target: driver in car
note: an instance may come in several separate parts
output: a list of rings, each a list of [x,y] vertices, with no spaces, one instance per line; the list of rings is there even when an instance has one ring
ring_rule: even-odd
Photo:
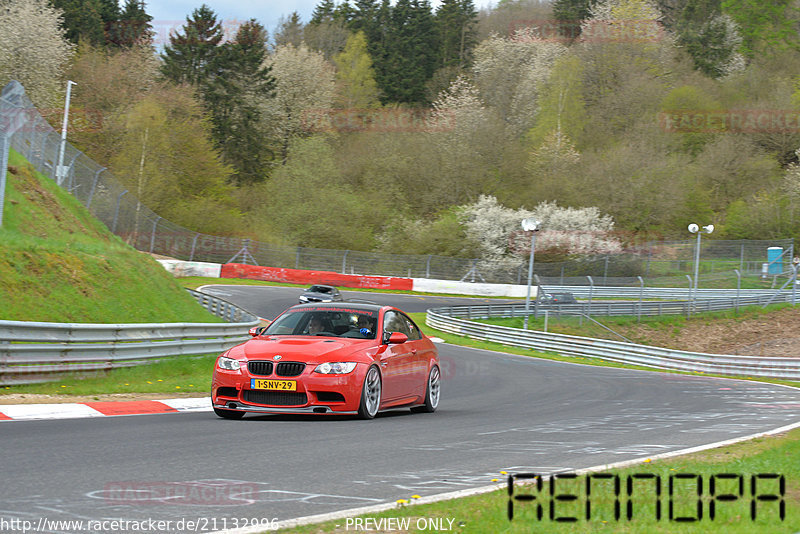
[[[315,316],[310,319],[308,326],[308,333],[313,335],[324,330],[322,320],[317,316]]]
[[[374,324],[372,318],[366,315],[359,315],[357,322],[360,333],[366,336],[373,332]]]

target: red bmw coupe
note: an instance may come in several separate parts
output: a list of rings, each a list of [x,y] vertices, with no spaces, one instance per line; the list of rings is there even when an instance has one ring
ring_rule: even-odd
[[[228,419],[239,419],[246,413],[273,413],[355,414],[365,419],[372,419],[379,411],[400,408],[410,408],[414,411],[434,412],[439,405],[441,376],[437,349],[433,343],[404,312],[389,306],[342,303],[318,303],[292,306],[266,327],[253,328],[250,332],[253,338],[224,352],[216,361],[212,382],[212,402],[216,415]]]

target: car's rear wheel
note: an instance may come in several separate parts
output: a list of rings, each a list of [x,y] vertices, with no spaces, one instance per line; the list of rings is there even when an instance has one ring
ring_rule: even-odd
[[[214,407],[213,409],[215,414],[220,417],[226,419],[237,420],[243,418],[246,412],[240,411],[235,411],[231,410],[221,409]]]
[[[437,408],[439,403],[441,390],[441,376],[438,366],[434,366],[430,371],[427,383],[425,398],[425,403],[422,405],[414,408],[413,411],[418,412],[422,412],[433,413]]]
[[[363,419],[373,419],[378,412],[380,406],[382,387],[380,374],[376,366],[371,366],[367,371],[362,389],[361,402],[359,408],[359,416]]]

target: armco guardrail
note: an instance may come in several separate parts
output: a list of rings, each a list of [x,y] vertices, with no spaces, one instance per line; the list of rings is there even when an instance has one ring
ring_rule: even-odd
[[[191,290],[197,300],[218,316],[233,322],[223,323],[177,323],[83,324],[16,321],[0,321],[0,385],[23,384],[55,380],[62,373],[94,371],[141,364],[155,358],[179,355],[193,355],[220,352],[247,339],[247,329],[260,323],[257,317],[221,299]]]
[[[691,297],[692,293],[688,287],[681,288],[665,287],[646,287],[642,288],[636,287],[594,286],[584,285],[578,286],[541,284],[540,289],[545,293],[571,293],[578,298],[588,298],[590,294],[595,298],[662,299],[687,299]],[[708,289],[698,288],[695,296],[699,299],[709,299],[745,297],[771,296],[778,295],[775,301],[792,301],[792,292],[790,288],[782,290],[772,289]],[[796,296],[800,301],[800,290]]]
[[[529,311],[530,315],[548,313],[558,315],[615,316],[636,316],[685,315],[706,312],[720,311],[748,306],[791,301],[791,294],[787,295],[781,293],[775,299],[771,293],[753,296],[706,299],[699,299],[695,301],[623,301],[603,300],[583,301],[571,304],[549,303],[531,301]],[[481,304],[450,308],[451,316],[470,319],[492,317],[523,317],[525,313],[525,304]]]
[[[800,380],[800,358],[753,357],[729,355],[719,355],[682,351],[616,341],[548,333],[484,324],[457,318],[470,313],[476,314],[475,306],[468,312],[465,306],[428,310],[426,323],[433,328],[455,334],[507,345],[576,356],[589,357],[624,363],[664,369],[709,373],[730,376],[754,376]]]

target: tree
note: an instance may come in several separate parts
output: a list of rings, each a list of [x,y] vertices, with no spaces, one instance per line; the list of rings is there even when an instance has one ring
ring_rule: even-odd
[[[538,95],[541,84],[549,77],[551,69],[557,58],[566,52],[567,48],[561,43],[548,41],[535,37],[529,32],[522,30],[510,38],[492,37],[481,43],[475,50],[475,59],[472,69],[475,81],[483,101],[491,103],[500,118],[508,125],[509,131],[512,135],[520,135],[530,128],[538,110]]]
[[[144,0],[126,0],[118,22],[114,27],[116,31],[111,35],[107,37],[110,42],[121,47],[128,47],[146,45],[151,45],[153,36],[153,30],[150,24],[152,17],[146,12]]]
[[[187,83],[196,85],[205,79],[207,66],[213,59],[219,45],[223,38],[222,26],[212,9],[204,4],[199,8],[194,10],[191,17],[187,17],[183,28],[183,34],[177,32],[170,36],[170,43],[164,47],[164,51],[161,55],[163,61],[162,72],[166,78],[176,83]]]
[[[304,28],[298,13],[294,10],[288,18],[282,16],[274,35],[275,48],[290,44],[295,47],[299,47],[304,40]]]
[[[201,232],[229,234],[237,228],[238,214],[233,206],[230,186],[226,184],[232,170],[223,164],[210,139],[210,124],[204,117],[202,105],[189,94],[176,87],[155,88],[120,117],[122,135],[117,150],[109,162],[109,167],[137,197],[145,205],[166,219]]]
[[[267,126],[277,140],[280,160],[283,165],[288,161],[290,143],[293,137],[301,135],[305,131],[311,114],[330,109],[334,93],[334,71],[320,53],[311,51],[303,44],[299,47],[288,45],[278,47],[273,54],[266,59],[264,66],[270,69],[275,81],[275,96],[261,104]]]
[[[439,53],[439,67],[457,67],[464,69],[470,65],[472,58],[472,52],[477,42],[477,13],[472,0],[443,0],[436,13],[435,20],[440,48]]]
[[[369,250],[374,244],[374,229],[386,220],[388,213],[378,205],[372,204],[369,209],[364,209],[364,203],[355,190],[344,182],[332,148],[319,136],[314,136],[299,140],[292,145],[286,164],[277,169],[269,182],[263,186],[267,198],[280,200],[280,202],[264,202],[253,214],[256,218],[276,222],[273,232],[292,244],[302,246],[362,250]]]
[[[307,46],[311,49],[322,53],[327,60],[331,60],[334,56],[343,50],[351,33],[347,27],[347,23],[343,21],[331,18],[318,23],[310,23],[303,29],[304,40]]]
[[[364,32],[358,32],[349,38],[343,52],[334,57],[334,62],[337,66],[336,79],[338,83],[338,103],[342,108],[359,109],[370,108],[379,106],[378,95],[378,90],[372,66],[372,61],[367,51],[366,38]]]
[[[428,0],[399,0],[391,11],[385,49],[386,59],[382,75],[378,80],[383,96],[383,102],[395,102],[413,104],[423,104],[426,96],[425,85],[436,69],[436,62],[438,49],[434,21]]]
[[[25,87],[27,95],[39,107],[55,107],[63,94],[62,75],[73,53],[74,47],[65,37],[65,31],[62,26],[62,16],[61,11],[50,6],[46,0],[5,0],[0,11],[0,85],[4,85],[14,78]]]
[[[116,150],[116,141],[121,132],[114,129],[115,122],[112,118],[125,112],[155,86],[159,71],[158,59],[149,47],[137,47],[120,49],[92,47],[83,42],[79,47],[68,73],[69,78],[77,83],[78,90],[72,91],[71,116],[79,117],[85,116],[88,120],[87,128],[70,128],[70,135],[73,142],[97,161],[107,162]]]
[[[738,27],[731,17],[721,12],[720,0],[684,0],[684,5],[678,11],[673,30],[677,37],[677,44],[685,49],[693,59],[696,68],[708,76],[716,78],[724,76],[744,67],[744,60],[738,52],[742,42]]]
[[[477,202],[459,207],[459,217],[465,228],[465,234],[472,242],[480,244],[483,261],[518,263],[518,255],[528,255],[530,248],[524,245],[526,239],[516,240],[521,237],[520,222],[526,218],[534,218],[541,221],[541,230],[537,237],[537,251],[560,250],[567,254],[613,253],[621,251],[621,244],[611,234],[614,228],[612,216],[602,214],[597,207],[584,208],[560,207],[554,202],[542,202],[530,210],[522,208],[513,210],[500,204],[495,197],[481,195]]]
[[[742,52],[751,58],[758,49],[763,48],[767,50],[791,48],[797,50],[799,43],[796,27],[796,18],[798,9],[791,0],[722,0],[722,12],[728,14],[739,24],[743,40],[741,48]]]
[[[63,11],[63,23],[65,30],[65,36],[76,45],[80,40],[84,40],[93,45],[105,45],[105,23],[100,13],[101,7],[98,0],[52,0],[52,6]]]
[[[581,137],[585,123],[586,112],[583,97],[583,66],[579,58],[573,55],[565,55],[555,61],[552,70],[548,79],[542,83],[539,99],[539,112],[536,118],[536,124],[529,134],[531,141],[536,145],[553,131],[556,135],[556,142],[563,138],[576,140]]]
[[[504,137],[501,126],[497,124],[491,111],[483,104],[475,87],[464,77],[459,77],[451,85],[433,104],[433,111],[427,136],[438,157],[436,161],[431,161],[428,165],[435,165],[437,179],[429,184],[426,202],[438,201],[432,207],[437,211],[453,203],[463,203],[475,198],[486,187],[487,178],[499,164],[501,151],[497,148],[503,146]]]
[[[569,39],[577,39],[580,35],[582,22],[591,16],[591,8],[596,4],[598,0],[554,0],[553,5],[553,18],[557,22],[561,35]]]
[[[323,0],[315,6],[309,24],[313,25],[322,23],[332,21],[334,16],[335,4],[333,0]]]
[[[237,169],[233,180],[239,184],[258,182],[265,178],[272,155],[267,145],[265,133],[261,126],[261,103],[272,96],[274,80],[264,62],[267,56],[267,30],[253,18],[240,26],[232,42],[223,44],[208,64],[206,79],[201,88],[214,125],[213,136],[224,157],[225,161]]]

